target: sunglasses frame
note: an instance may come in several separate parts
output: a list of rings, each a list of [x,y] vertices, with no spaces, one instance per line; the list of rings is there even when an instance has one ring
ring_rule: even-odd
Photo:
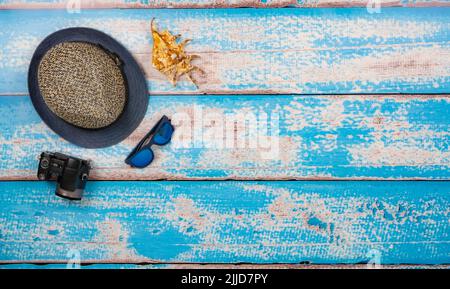
[[[133,167],[137,167],[131,163],[131,159],[140,152],[145,149],[149,149],[153,152],[150,147],[155,144],[159,146],[163,146],[168,144],[170,141],[163,145],[159,145],[154,142],[154,138],[155,138],[157,132],[161,129],[163,125],[167,123],[174,129],[171,123],[171,120],[165,115],[162,116],[162,117],[152,128],[141,140],[134,148],[125,160],[125,163]],[[147,165],[142,167],[142,168],[147,166],[150,165],[153,160],[153,158]]]

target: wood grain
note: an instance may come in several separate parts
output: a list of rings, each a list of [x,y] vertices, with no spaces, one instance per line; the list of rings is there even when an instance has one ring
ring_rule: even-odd
[[[39,263],[51,268],[63,268],[70,250],[79,250],[83,263],[95,268],[193,268],[207,262],[209,267],[222,266],[237,268],[236,262],[258,263],[279,268],[332,267],[361,268],[376,255],[386,266],[444,268],[450,263],[449,213],[450,203],[450,139],[449,98],[450,84],[450,8],[382,8],[381,14],[369,14],[366,9],[175,9],[84,10],[72,14],[62,10],[29,11],[8,9],[65,8],[63,1],[0,1],[0,70],[0,180],[0,223],[0,268],[35,268]],[[132,52],[146,73],[150,95],[150,106],[145,120],[135,133],[119,145],[100,150],[84,150],[63,141],[44,125],[35,112],[27,95],[26,76],[31,54],[42,39],[53,31],[72,26],[86,26],[102,30],[119,40]],[[154,16],[159,25],[193,40],[188,50],[201,56],[197,64],[207,72],[207,78],[200,78],[200,90],[186,81],[174,88],[151,67],[149,23]],[[38,153],[45,150],[59,151],[93,159],[92,179],[103,182],[89,181],[84,201],[72,202],[54,197],[55,183],[5,180],[35,180]],[[367,5],[363,1],[327,0],[313,2],[236,0],[231,2],[182,0],[178,1],[156,1],[142,6],[142,1],[104,1],[84,2],[82,8],[237,7],[278,7],[288,5],[294,7],[354,7]],[[177,131],[170,145],[155,149],[156,160],[144,170],[129,169],[123,162],[124,157],[163,113],[172,117]],[[279,116],[276,133],[262,130],[257,147],[220,147],[229,140],[253,139],[242,123],[231,126],[232,137],[220,136],[220,120],[253,113],[259,119]],[[450,6],[448,1],[409,1],[383,1],[383,6]],[[195,137],[186,147],[181,147],[183,138]],[[367,95],[374,93],[403,93],[407,95]],[[130,181],[161,179],[194,181]],[[311,181],[269,181],[290,179]],[[217,181],[225,179],[247,180],[243,181]],[[388,180],[425,180],[429,182]]]
[[[86,263],[80,265],[80,269],[182,269],[186,270],[199,269],[228,269],[226,270],[241,269],[261,270],[270,269],[296,269],[300,270],[311,269],[356,269],[360,270],[363,269],[374,268],[374,265],[360,264],[224,264],[226,263],[218,264],[211,263],[207,264],[195,264],[191,263],[175,264],[171,263],[149,264],[132,264],[128,263],[124,264],[110,263]],[[54,263],[50,264],[42,263],[14,263],[12,264],[0,263],[0,269],[67,269],[67,261],[63,260],[62,263]],[[384,264],[376,267],[382,269],[391,269],[395,270],[404,269],[417,269],[421,270],[426,269],[450,269],[450,265],[407,264],[389,265]]]
[[[448,96],[428,96],[416,95],[394,96],[294,96],[290,95],[168,96],[152,96],[146,116],[143,122],[131,136],[120,144],[104,149],[89,150],[77,147],[61,139],[42,123],[27,96],[0,96],[0,180],[36,180],[37,157],[43,150],[58,151],[91,159],[94,167],[90,178],[104,180],[215,179],[449,179],[450,155],[449,149],[450,139],[450,100]],[[171,117],[176,130],[172,141],[168,146],[154,148],[155,161],[145,169],[133,169],[124,164],[124,158],[164,113]]]
[[[298,7],[302,8],[331,7],[367,7],[369,0],[359,0],[233,0],[229,1],[225,0],[154,0],[150,1],[146,0],[80,0],[76,1],[64,0],[0,0],[0,9],[76,9],[74,8],[87,9],[118,8],[222,8],[255,7],[261,8],[270,7]],[[443,0],[379,0],[380,7],[428,7],[449,6],[450,2]]]
[[[59,29],[74,26],[92,27],[106,32],[124,44],[134,55],[146,73],[150,94],[250,94],[293,93],[297,94],[370,93],[448,93],[450,89],[450,8],[385,8],[381,14],[370,14],[364,9],[347,9],[164,9],[86,10],[79,14],[70,14],[64,11],[51,10],[4,10],[0,12],[0,95],[25,95],[27,91],[27,70],[33,51],[46,36]],[[195,63],[206,71],[206,76],[196,75],[200,90],[188,81],[183,81],[175,88],[158,72],[150,64],[152,43],[149,31],[150,20],[154,17],[161,28],[165,28],[194,40],[188,47],[189,51],[202,57]]]
[[[264,263],[295,263],[308,262],[314,264],[364,263],[379,257],[382,264],[450,264],[449,214],[450,202],[450,183],[446,182],[334,181],[232,182],[172,182],[89,182],[82,202],[68,201],[54,196],[55,183],[42,182],[0,182],[0,259],[2,263],[15,262],[29,262],[66,263],[68,250],[79,250],[82,263],[175,263],[180,262],[233,263],[237,262]]]

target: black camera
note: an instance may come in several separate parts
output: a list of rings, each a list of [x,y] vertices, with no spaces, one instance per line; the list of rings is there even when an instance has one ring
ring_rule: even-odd
[[[39,166],[37,174],[39,180],[56,180],[57,182],[56,195],[65,198],[75,200],[79,200],[82,198],[85,186],[89,175],[90,168],[90,162],[82,159],[77,158],[60,153],[43,152],[40,156]]]

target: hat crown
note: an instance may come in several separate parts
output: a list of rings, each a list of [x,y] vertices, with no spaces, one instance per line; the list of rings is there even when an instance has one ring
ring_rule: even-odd
[[[117,60],[102,48],[96,45],[85,42],[63,42],[54,46],[43,56],[38,69],[38,78],[39,88],[46,104],[52,112],[67,122],[79,127],[89,129],[98,129],[108,126],[118,119],[125,107],[127,96],[125,80]]]

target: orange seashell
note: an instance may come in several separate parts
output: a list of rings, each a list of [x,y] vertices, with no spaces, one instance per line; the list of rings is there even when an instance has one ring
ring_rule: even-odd
[[[192,76],[192,72],[196,70],[203,74],[205,74],[203,70],[196,66],[192,65],[191,61],[199,56],[195,55],[191,55],[186,53],[184,49],[186,45],[190,40],[188,39],[179,42],[180,35],[173,35],[167,30],[160,32],[157,29],[153,18],[151,24],[151,29],[153,40],[152,65],[155,68],[166,76],[171,83],[175,86],[180,78],[184,75],[188,77],[190,81],[198,87],[197,83]]]

